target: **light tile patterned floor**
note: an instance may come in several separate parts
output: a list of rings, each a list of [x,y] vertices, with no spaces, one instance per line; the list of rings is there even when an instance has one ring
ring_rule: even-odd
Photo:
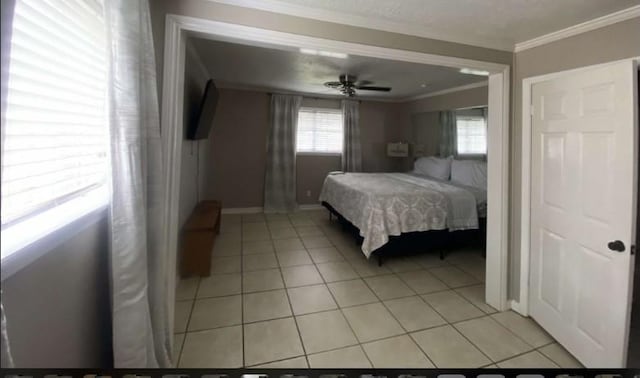
[[[389,258],[382,267],[366,259],[350,234],[344,233],[337,222],[329,220],[327,212],[318,210],[288,214],[269,214],[223,215],[221,232],[213,252],[211,277],[190,278],[180,281],[176,294],[175,343],[174,359],[181,368],[218,368],[253,367],[277,368],[370,367],[382,368],[425,367],[581,367],[579,363],[534,322],[510,311],[499,313],[484,302],[484,259],[477,250],[463,249],[448,252],[444,260],[440,260],[436,250],[413,256]]]

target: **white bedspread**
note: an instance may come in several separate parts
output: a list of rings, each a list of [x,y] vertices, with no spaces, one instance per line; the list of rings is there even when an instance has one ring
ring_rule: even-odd
[[[461,187],[414,175],[399,173],[343,173],[327,175],[320,196],[320,200],[327,203],[358,228],[363,239],[362,250],[367,257],[375,250],[388,242],[389,236],[409,232],[448,229],[452,231],[478,228],[478,218],[476,196],[470,191]]]

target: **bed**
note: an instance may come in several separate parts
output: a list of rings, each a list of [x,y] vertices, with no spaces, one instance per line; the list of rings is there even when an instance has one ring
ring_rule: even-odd
[[[332,172],[326,177],[320,196],[320,202],[333,213],[347,221],[357,228],[362,239],[361,251],[369,258],[373,252],[384,246],[391,236],[398,236],[402,234],[437,230],[458,231],[480,229],[481,218],[486,218],[486,186],[462,184],[467,180],[451,181],[450,173],[427,175],[418,170],[408,173],[354,173]]]

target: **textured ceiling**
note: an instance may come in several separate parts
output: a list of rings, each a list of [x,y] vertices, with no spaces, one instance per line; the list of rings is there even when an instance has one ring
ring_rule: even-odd
[[[435,38],[454,41],[468,41],[473,44],[509,49],[516,43],[525,41],[640,4],[640,0],[212,0],[219,2],[268,10],[341,23],[353,22],[356,26],[385,29]]]
[[[338,76],[343,73],[355,75],[361,80],[369,81],[372,85],[393,87],[392,91],[387,93],[382,92],[358,91],[359,98],[399,100],[464,85],[486,81],[486,77],[460,74],[457,69],[444,67],[387,60],[352,55],[345,59],[303,54],[296,50],[287,50],[254,46],[202,39],[193,39],[193,45],[209,72],[219,85],[243,88],[323,95],[339,95],[338,91],[324,87],[323,82],[338,80]]]

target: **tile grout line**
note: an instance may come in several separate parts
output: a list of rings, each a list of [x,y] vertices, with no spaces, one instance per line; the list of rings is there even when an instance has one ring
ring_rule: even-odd
[[[504,362],[531,352],[537,349],[531,345],[507,328],[491,317],[491,315],[485,315],[483,316],[469,319],[450,324],[456,331],[466,339],[475,347],[482,353],[486,355],[489,359],[491,361],[495,364],[502,362]],[[510,333],[526,345],[532,348],[524,352],[516,354],[501,360],[495,361],[490,357],[486,353],[480,346],[475,343],[454,326],[463,322],[475,320],[480,319],[485,317],[488,318]]]
[[[303,339],[301,335],[300,328],[296,317],[293,308],[286,283],[284,277],[284,273],[283,275],[282,269],[278,268],[282,282],[283,282],[284,290],[289,306],[291,313],[291,317],[293,318],[297,333],[304,357],[308,367],[310,366],[309,363],[306,350]],[[276,254],[276,259],[279,265],[279,261]],[[275,250],[275,244],[274,247]],[[273,239],[272,242],[273,244]]]
[[[294,319],[299,335],[300,341],[302,345],[306,362],[307,362],[307,367],[311,369],[311,365],[309,359],[309,355],[306,351],[306,347],[304,345],[304,341],[301,335],[298,323],[298,320],[293,309],[291,302],[290,303],[292,312]],[[324,281],[324,278],[318,269],[313,258],[304,244],[304,241],[302,241],[302,236],[298,234],[304,249],[311,261],[324,283],[325,288],[330,292]],[[289,288],[287,288],[286,290],[289,300]],[[338,307],[337,303],[334,298],[334,302]],[[298,231],[295,232],[298,233]],[[284,282],[284,276],[283,279]],[[323,235],[324,237],[324,232]]]
[[[478,309],[482,314],[481,316],[471,318],[458,321],[459,322],[451,322],[440,312],[436,308],[432,306],[421,296],[420,296],[426,304],[433,308],[435,312],[439,314],[446,322],[446,326],[448,326],[451,328],[461,336],[490,361],[494,363],[492,358],[487,355],[485,351],[474,343],[460,331],[455,327],[455,324],[466,321],[477,319],[488,316],[482,310]],[[468,301],[467,302],[476,308],[478,308]],[[467,299],[458,294],[462,298],[466,301]],[[423,332],[421,331],[415,331],[418,332]]]
[[[178,368],[180,361],[182,357],[182,353],[186,342],[188,332],[188,328],[193,310],[194,309],[197,298],[197,294],[199,290],[201,281],[201,277],[198,277],[198,282],[194,296],[192,305],[190,313],[187,322],[186,327],[185,325],[184,337],[180,346],[180,349],[177,360],[175,364],[175,368]],[[174,339],[174,345],[175,343],[175,337]]]
[[[300,354],[302,355],[296,355],[296,356],[279,359],[263,363],[255,364],[253,365],[245,366],[245,368],[257,368],[257,367],[269,364],[286,361],[298,358],[301,358],[307,356],[304,354]],[[303,369],[301,368],[294,368],[297,369]],[[270,369],[272,368],[268,368],[266,369]]]
[[[411,334],[402,324],[379,296],[371,287],[364,277],[363,277],[358,273],[356,272],[365,285],[374,295],[382,305],[392,317],[400,326],[405,332],[404,334],[410,338],[410,339],[418,348],[429,362],[434,366],[436,366],[434,362],[430,358],[415,341],[411,335]],[[393,275],[403,283],[408,289],[414,293],[413,295],[396,298],[391,298],[387,300],[406,298],[416,296],[437,313],[438,313],[445,322],[450,325],[449,321],[443,316],[439,313],[431,306],[423,298],[400,277],[399,273],[404,273],[402,272],[397,272],[392,269],[389,269],[391,273],[387,275]],[[418,263],[414,263],[422,268],[414,271],[419,271],[423,270],[426,271],[435,277],[439,281],[443,283],[448,289],[445,291],[452,291],[455,289],[443,281],[437,276],[429,271],[429,269]],[[374,342],[391,338],[398,337],[404,335],[394,335],[386,338],[377,339],[368,341],[367,343]],[[351,268],[355,270],[353,265],[350,260],[345,258],[346,261]],[[330,241],[330,242],[338,251],[341,254],[345,257],[343,253],[339,250],[337,246]],[[446,261],[442,261],[449,267],[453,266],[452,264]],[[360,346],[364,351],[363,343],[358,340]],[[365,355],[371,364],[369,357],[365,351]],[[483,310],[477,309],[482,313],[486,315]],[[474,308],[478,308],[476,306],[469,302]],[[340,311],[342,312],[342,307],[339,306]],[[423,330],[417,330],[413,332],[419,332]],[[351,329],[351,324],[347,321],[350,327]],[[463,273],[467,274],[466,272],[461,270]],[[348,280],[343,280],[339,282],[347,281]],[[492,361],[489,357],[488,361]],[[471,276],[475,279],[478,278]],[[473,285],[479,284],[478,282]],[[438,268],[437,266],[433,269]],[[355,305],[351,307],[356,307]],[[327,284],[325,281],[325,285]],[[331,291],[329,290],[332,295]],[[373,364],[370,365],[374,366]]]
[[[356,272],[356,273],[378,300],[389,313],[405,332],[404,335],[409,336],[413,343],[416,344],[412,337],[410,335],[409,331],[406,330],[402,324],[396,317],[388,308],[383,301],[378,295],[370,286],[364,278],[360,274]],[[391,270],[387,275],[393,275],[409,288],[414,294],[407,296],[400,297],[396,298],[391,298],[387,300],[406,298],[410,297],[417,296],[427,305],[431,307],[423,298],[400,277],[399,273],[404,273]],[[444,282],[438,277],[429,271],[429,269],[417,263],[414,263],[420,267],[420,269],[412,270],[410,271],[420,271],[424,270],[433,275],[436,279],[444,284],[447,289],[441,291],[452,291],[456,288],[454,288]],[[332,241],[327,238],[332,246],[343,256],[345,262],[350,266],[352,270],[355,270],[353,265],[350,260],[351,259],[346,259],[344,255]],[[435,365],[424,351],[418,345],[418,349],[424,354],[428,361]],[[446,261],[442,261],[446,264],[441,267],[456,267],[450,263]],[[344,316],[342,308],[355,307],[360,305],[353,305],[355,306],[342,307],[338,306],[339,309]],[[388,338],[377,339],[368,341],[366,343],[384,340]],[[450,324],[447,319],[436,311],[443,319],[448,324]],[[327,287],[328,283],[322,274],[320,274]],[[337,282],[343,282],[351,280],[351,279],[347,280],[343,280],[333,281],[330,283]],[[478,309],[485,317],[486,315],[483,310]],[[387,338],[397,337],[403,335],[393,335]],[[317,270],[319,270],[315,261],[313,261],[314,265],[315,265]],[[358,339],[360,347],[363,349],[362,344]],[[482,283],[478,282],[473,284],[474,286]],[[469,302],[475,309],[476,306]],[[351,324],[347,321],[347,322],[351,329]],[[368,360],[369,358],[365,351],[365,357],[366,355]],[[433,267],[433,269],[440,268],[440,267]],[[332,296],[333,298],[333,293],[329,290]],[[418,332],[422,330],[417,330],[414,332]],[[463,273],[468,274],[467,273],[461,270]],[[358,279],[357,277],[352,280]],[[478,279],[472,276],[474,279]],[[334,301],[337,303],[334,297]]]
[[[327,282],[321,274],[321,277],[327,290],[330,294],[333,300],[336,305],[339,312],[351,331],[357,343],[356,345],[359,347],[362,352],[372,368],[375,367],[373,363],[361,344],[361,342],[352,326],[335,297],[333,293],[330,289]],[[336,350],[344,348],[351,347],[350,345],[345,347],[337,348],[332,350]],[[336,248],[337,252],[342,255],[342,253]],[[323,351],[322,354],[329,351]],[[347,264],[352,268],[351,264]],[[331,244],[333,245],[335,249],[335,245]]]
[[[435,311],[447,324],[466,339],[481,353],[490,361],[494,361],[490,357],[485,354],[486,353],[474,344],[470,340],[454,327],[452,323],[441,313],[434,307],[429,304],[423,297],[423,295],[429,295],[427,294],[416,294],[421,300]],[[413,333],[421,332],[424,330],[417,330],[413,332],[407,332],[407,334],[411,339],[432,363],[436,367],[438,366],[430,359],[428,355],[420,346],[414,339],[411,335]],[[449,289],[438,292],[450,291],[454,292],[454,289],[450,287],[447,283],[443,281],[438,277],[430,272],[436,279],[437,279],[445,285]],[[481,317],[487,316],[484,312],[478,308],[465,298],[460,295],[456,293],[459,296],[475,308],[476,308],[483,314]],[[400,275],[392,270],[392,274],[396,275],[397,278],[413,291],[416,292],[399,276]],[[381,299],[383,306],[387,307]],[[428,268],[424,270],[429,271]],[[461,320],[464,321],[471,319]],[[400,297],[395,299],[401,299]],[[389,309],[389,312],[393,315]],[[430,328],[436,328],[435,326]],[[373,293],[377,296],[375,292]],[[403,325],[399,322],[401,326]]]
[[[499,363],[501,363],[506,362],[511,360],[525,355],[533,352],[537,352],[547,359],[553,364],[556,365],[556,369],[561,367],[554,361],[553,360],[537,350],[538,349],[533,349],[525,352],[520,353],[498,361],[496,361],[492,364],[495,364],[497,367]]]
[[[373,289],[372,289],[367,281],[363,279],[364,283],[379,301],[386,310],[405,332],[405,334],[414,344],[418,349],[433,366],[436,367],[435,363],[431,359],[426,352],[424,352],[411,336],[409,331],[405,328],[395,315]],[[397,278],[402,282],[413,292],[416,293],[413,289],[398,277]],[[417,293],[414,295],[403,298],[406,298],[416,296],[422,300]],[[368,343],[376,341],[385,340],[383,339],[369,341]],[[395,335],[388,338],[402,336],[404,335]],[[402,299],[400,298],[393,298],[388,300],[398,299]],[[361,346],[364,349],[365,348]]]
[[[293,316],[302,316],[318,314],[357,307],[379,303],[383,303],[382,301],[366,303],[341,307],[339,305],[337,308],[317,311],[295,315],[278,316],[278,317],[235,324],[199,329],[186,332],[179,334],[195,333],[233,327],[240,325],[249,325],[274,320],[280,320],[292,317]],[[478,319],[489,316],[487,314],[480,316],[463,320],[453,323],[448,323],[431,326],[410,331],[405,331],[407,334],[420,332],[448,325],[454,325],[466,321]],[[271,290],[268,292],[286,290],[287,289],[277,289]],[[314,286],[323,286],[326,284],[315,284]],[[375,341],[385,339],[386,338],[375,339],[370,341]],[[556,342],[552,342],[543,346],[547,346]],[[398,298],[398,299],[411,298],[411,297]],[[300,287],[294,287],[291,289],[296,289]],[[303,286],[307,288],[311,286]],[[257,292],[260,293],[267,293],[265,292]],[[446,322],[446,319],[442,319]]]

